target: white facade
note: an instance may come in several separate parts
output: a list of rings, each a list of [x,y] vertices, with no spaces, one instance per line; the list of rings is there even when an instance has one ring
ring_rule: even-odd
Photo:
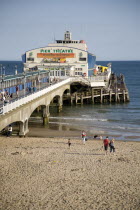
[[[70,76],[88,76],[88,57],[87,46],[85,42],[83,40],[79,41],[75,40],[71,40],[71,34],[68,30],[64,35],[64,40],[56,40],[56,43],[48,44],[48,46],[35,49],[28,51],[25,53],[24,66],[24,71],[33,70],[40,70],[38,69],[44,70],[48,70],[50,71],[52,76],[61,76],[65,75]]]

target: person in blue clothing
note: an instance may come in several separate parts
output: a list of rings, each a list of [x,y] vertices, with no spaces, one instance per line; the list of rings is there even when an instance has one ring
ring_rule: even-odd
[[[28,88],[29,92],[30,94],[31,92],[31,87]]]
[[[110,149],[110,153],[113,152],[115,152],[114,142],[114,138],[111,140],[110,141],[109,145]]]

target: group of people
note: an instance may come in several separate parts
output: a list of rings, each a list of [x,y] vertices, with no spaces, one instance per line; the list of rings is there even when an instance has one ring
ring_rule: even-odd
[[[5,91],[0,93],[0,100],[4,102],[2,103],[7,103],[8,102],[10,97],[11,97],[7,90]]]
[[[108,135],[103,141],[104,147],[104,149],[107,155],[108,147],[110,147],[110,152],[115,152],[114,142],[114,138],[111,140],[108,139]]]
[[[108,148],[110,147],[110,152],[115,152],[114,142],[114,138],[111,140],[108,139],[108,135],[103,141],[104,149],[107,155]],[[86,133],[83,129],[81,136],[82,136],[83,143],[85,146],[85,143],[87,139]],[[102,136],[99,136],[99,139],[102,140]],[[95,135],[94,138],[97,138],[98,136],[99,135]]]
[[[115,151],[114,140],[115,142],[114,138],[111,140],[109,140],[108,136],[103,140],[103,144],[106,155],[108,151],[108,148],[110,148],[110,153],[113,152],[114,154]],[[87,136],[85,131],[83,130],[81,135],[84,146],[86,141],[87,140]],[[71,143],[70,139],[69,138],[68,141],[68,145],[70,149]],[[102,136],[100,136],[100,140],[102,140]],[[94,137],[95,139],[95,136]]]
[[[3,101],[4,105],[7,103],[9,103],[10,98],[13,98],[13,93],[9,93],[8,90],[4,90],[3,92],[0,92],[0,101]],[[18,88],[16,85],[15,89],[16,87],[16,94],[18,97]]]
[[[2,131],[2,135],[7,135],[5,136],[10,137],[12,134],[13,128],[12,130],[12,125],[9,125],[7,129],[4,128]]]

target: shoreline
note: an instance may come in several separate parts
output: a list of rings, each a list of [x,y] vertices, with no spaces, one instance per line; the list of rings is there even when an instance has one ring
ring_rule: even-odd
[[[30,130],[28,134],[27,133],[27,137],[31,137],[50,138],[75,138],[79,139],[81,138],[81,134],[82,130],[75,129],[57,130],[48,128],[40,127],[30,127]],[[91,134],[90,132],[86,131],[87,135],[87,138],[90,140],[96,140],[96,138],[94,138],[94,135],[98,135],[97,139],[99,140],[99,136],[102,136],[103,138],[104,139],[107,135],[110,139],[115,138],[116,141],[125,141],[140,142],[140,141],[136,139],[140,137],[136,136],[131,137],[131,136],[126,137],[128,138],[121,139],[122,136],[118,134],[119,135],[114,135],[104,134],[104,135],[99,133]]]
[[[63,129],[56,130],[54,126],[54,129],[50,128],[46,126],[47,127],[29,127],[29,131],[26,135],[27,139],[28,137],[31,138],[70,138],[81,139],[81,135],[82,131],[81,129],[77,129],[67,128],[63,130]],[[105,139],[107,135],[111,141],[112,137],[113,139],[114,137],[115,141],[133,142],[140,142],[139,138],[140,138],[139,136],[124,136],[127,138],[122,138],[122,136],[118,134],[119,135],[104,134],[104,135],[100,133],[97,134],[97,133],[94,134],[86,130],[85,130],[87,134],[87,139],[90,140],[98,140],[99,142],[100,138],[99,137],[102,136],[102,139]],[[17,138],[18,138],[18,136],[15,132],[15,131],[18,132],[16,127],[13,127],[13,133],[12,137]],[[99,136],[96,138],[94,138],[94,135],[98,135]],[[6,137],[1,134],[0,135],[1,136]]]

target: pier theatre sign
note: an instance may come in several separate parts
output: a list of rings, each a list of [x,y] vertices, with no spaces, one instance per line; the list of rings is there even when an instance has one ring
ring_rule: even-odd
[[[40,58],[73,58],[75,57],[75,53],[74,55],[73,50],[69,49],[68,50],[66,49],[56,49],[50,50],[52,49],[46,50],[41,49],[40,52],[41,53],[37,53],[37,57]]]

